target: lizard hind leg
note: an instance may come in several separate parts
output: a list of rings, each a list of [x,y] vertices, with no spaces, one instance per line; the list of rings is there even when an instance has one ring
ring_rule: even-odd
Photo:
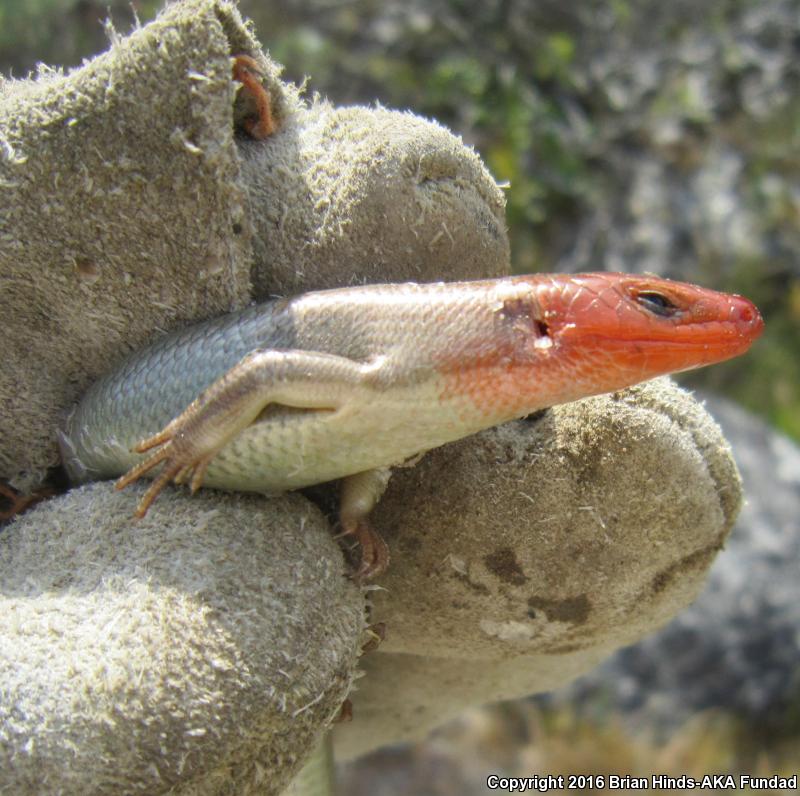
[[[387,569],[390,558],[389,548],[383,538],[372,526],[367,516],[377,504],[387,487],[391,474],[391,468],[386,467],[365,471],[343,478],[341,483],[340,516],[342,535],[354,535],[361,546],[361,562],[353,577],[357,580],[369,580],[377,577]]]
[[[139,442],[133,450],[137,452],[153,451],[150,456],[137,464],[117,481],[116,488],[121,489],[162,464],[162,468],[136,509],[136,517],[142,517],[162,489],[171,481],[188,482],[193,492],[201,486],[210,462],[219,451],[257,418],[268,404],[277,404],[301,409],[334,410],[349,403],[360,404],[369,396],[369,379],[374,375],[375,363],[361,363],[335,355],[311,351],[258,349],[249,353],[208,387],[181,413],[156,434]],[[360,530],[359,539],[366,533]]]

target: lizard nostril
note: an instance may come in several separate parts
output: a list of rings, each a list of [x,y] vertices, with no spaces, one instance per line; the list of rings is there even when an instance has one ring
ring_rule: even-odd
[[[754,319],[754,313],[750,307],[744,306],[746,307],[741,308],[739,314],[739,318],[743,321],[747,323],[751,323]]]
[[[733,322],[738,326],[739,330],[744,332],[753,339],[757,338],[761,333],[764,326],[764,322],[760,313],[756,307],[749,300],[739,297],[735,297],[735,301],[733,305],[731,314]]]

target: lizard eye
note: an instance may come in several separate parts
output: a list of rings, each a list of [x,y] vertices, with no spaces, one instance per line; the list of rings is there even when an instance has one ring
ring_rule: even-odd
[[[662,294],[655,291],[641,291],[635,296],[635,300],[645,309],[656,315],[663,317],[671,317],[675,315],[679,312],[679,308],[668,298]]]

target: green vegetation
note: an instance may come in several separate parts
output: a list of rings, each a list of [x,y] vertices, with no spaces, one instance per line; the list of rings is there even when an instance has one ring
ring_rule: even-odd
[[[787,3],[784,30],[778,2],[771,16],[746,0],[718,0],[692,12],[682,5],[663,13],[655,3],[635,4],[618,0],[598,15],[596,3],[585,2],[557,11],[549,4],[437,2],[427,15],[416,3],[407,17],[381,13],[367,1],[339,7],[315,3],[270,27],[255,3],[243,5],[255,17],[271,51],[296,81],[311,74],[309,87],[342,102],[379,100],[390,106],[410,108],[448,124],[476,147],[499,182],[507,184],[507,213],[514,271],[615,269],[656,271],[749,296],[760,306],[767,322],[765,336],[747,357],[682,378],[686,383],[727,394],[800,440],[800,203],[799,182],[800,110],[790,42],[793,35]],[[651,169],[654,210],[638,219],[634,189]],[[373,31],[380,30],[384,39],[376,45]]]

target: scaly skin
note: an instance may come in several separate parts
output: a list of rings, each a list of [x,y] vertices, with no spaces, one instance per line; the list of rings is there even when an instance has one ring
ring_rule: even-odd
[[[172,480],[227,489],[275,493],[343,477],[341,520],[346,533],[355,533],[362,545],[361,577],[374,576],[388,564],[388,550],[365,520],[386,485],[389,467],[419,453],[545,407],[629,386],[653,377],[721,361],[745,352],[764,327],[757,309],[746,299],[654,277],[599,273],[574,275],[538,275],[459,283],[373,285],[312,293],[259,306],[173,334],[127,359],[117,370],[93,386],[68,421],[61,440],[68,470],[75,481],[126,474],[118,483],[118,489],[165,463],[136,512],[141,517],[161,489]],[[155,450],[146,460],[137,453]]]

